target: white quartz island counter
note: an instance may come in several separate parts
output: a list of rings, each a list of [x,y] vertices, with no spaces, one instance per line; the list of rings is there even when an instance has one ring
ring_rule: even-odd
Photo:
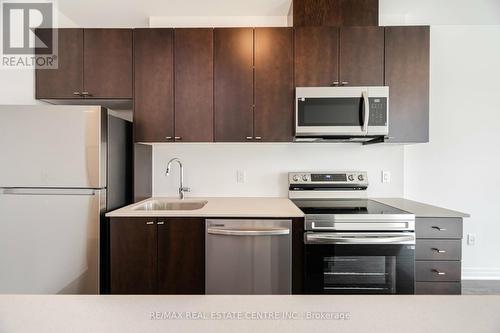
[[[275,218],[284,218],[303,217],[304,215],[300,209],[298,209],[292,201],[286,198],[262,197],[216,197],[188,198],[181,200],[176,198],[158,197],[154,197],[113,211],[106,214],[106,217],[232,217],[237,218],[242,217]],[[139,208],[143,205],[153,200],[167,200],[170,202],[190,202],[207,201],[206,205],[200,209],[192,210],[144,210]]]

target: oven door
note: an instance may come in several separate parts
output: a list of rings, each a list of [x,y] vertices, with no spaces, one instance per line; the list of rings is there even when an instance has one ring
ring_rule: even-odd
[[[310,294],[414,294],[414,263],[415,237],[413,233],[321,233],[307,232],[305,236],[305,268],[305,293]]]

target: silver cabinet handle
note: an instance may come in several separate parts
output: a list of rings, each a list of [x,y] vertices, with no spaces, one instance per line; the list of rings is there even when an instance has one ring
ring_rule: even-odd
[[[256,136],[255,138],[256,140],[260,140],[263,138],[260,136]]]
[[[175,136],[174,139],[177,140],[182,140],[182,137],[178,136]]]
[[[250,136],[248,136],[247,135],[246,140],[251,140],[254,138]]]
[[[433,269],[431,270],[437,274],[437,275],[442,276],[446,275],[446,272],[442,272],[437,269]]]
[[[172,140],[172,137],[170,136],[166,136],[165,139],[168,140]]]
[[[347,85],[350,83],[347,81],[343,81],[342,80],[341,85]]]
[[[290,229],[286,228],[265,228],[247,229],[225,228],[208,228],[206,233],[211,234],[229,236],[269,236],[290,235]]]
[[[332,84],[332,86],[338,86],[339,85],[339,81],[334,81]]]
[[[77,91],[76,91],[72,93],[74,94],[73,95],[77,96],[81,96],[81,93]]]
[[[152,225],[155,223],[153,221],[150,221],[146,222],[146,225]]]
[[[88,93],[90,92],[85,91],[81,93],[81,96],[87,97],[88,96],[92,96],[92,94]]]
[[[432,248],[432,250],[437,252],[438,253],[446,253],[446,250],[441,250],[438,248]]]
[[[189,192],[192,190],[188,187],[183,187],[179,189],[182,191],[185,192]]]
[[[156,225],[164,225],[164,221],[160,221],[156,223],[158,224]]]
[[[437,226],[432,226],[432,228],[437,230],[440,231],[446,231],[447,229],[446,228],[442,228]]]

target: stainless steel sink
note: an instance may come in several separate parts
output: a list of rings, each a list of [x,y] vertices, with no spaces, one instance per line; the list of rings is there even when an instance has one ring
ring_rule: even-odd
[[[154,211],[161,210],[195,210],[200,209],[206,205],[208,201],[183,201],[161,200],[153,200],[144,203],[133,209],[136,210]]]

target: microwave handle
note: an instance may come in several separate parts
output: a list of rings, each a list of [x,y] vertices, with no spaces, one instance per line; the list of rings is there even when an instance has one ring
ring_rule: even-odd
[[[368,93],[367,91],[363,91],[362,93],[363,103],[363,120],[364,118],[363,125],[363,131],[365,135],[368,134],[368,126],[370,115],[370,109]]]

